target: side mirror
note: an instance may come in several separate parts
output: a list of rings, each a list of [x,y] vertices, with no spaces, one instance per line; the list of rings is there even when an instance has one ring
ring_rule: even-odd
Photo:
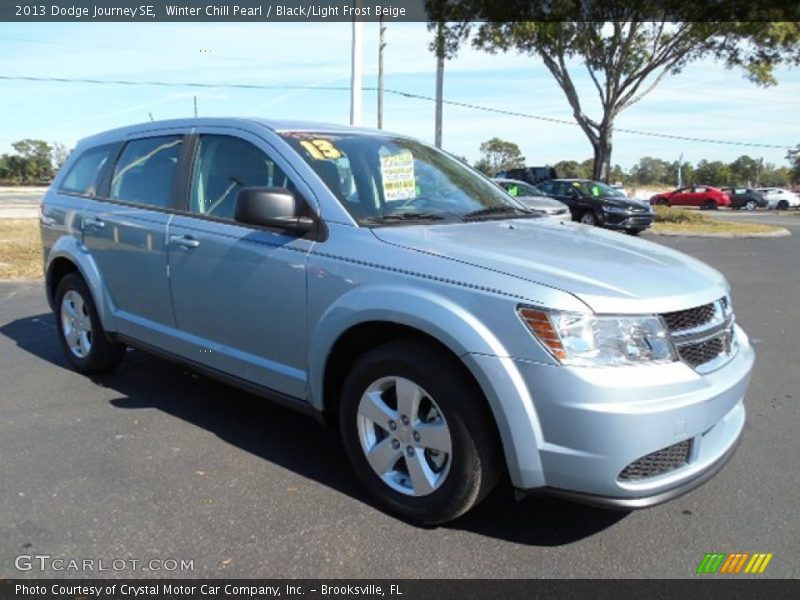
[[[295,195],[284,188],[268,187],[247,187],[241,189],[237,196],[234,217],[236,221],[246,224],[267,227],[277,228],[299,234],[306,233],[314,227],[315,223],[312,218],[298,215],[299,202]]]

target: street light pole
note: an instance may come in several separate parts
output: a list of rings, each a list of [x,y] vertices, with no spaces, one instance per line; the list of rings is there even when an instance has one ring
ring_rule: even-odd
[[[352,27],[351,70],[351,94],[350,117],[350,125],[361,125],[362,101],[362,45],[363,23],[354,16]],[[356,0],[355,6],[359,7],[360,1]]]
[[[436,55],[437,61],[436,82],[435,123],[435,144],[438,149],[442,147],[443,86],[444,64],[444,22],[439,20],[436,41]]]
[[[386,27],[384,24],[383,16],[379,16],[379,43],[378,66],[378,80],[377,103],[377,125],[378,129],[383,129],[383,110],[384,88],[384,49],[386,45],[385,36]]]

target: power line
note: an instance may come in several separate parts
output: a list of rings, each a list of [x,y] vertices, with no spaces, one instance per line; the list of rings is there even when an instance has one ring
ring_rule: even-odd
[[[170,82],[158,81],[106,80],[80,78],[43,77],[25,76],[12,76],[0,75],[0,80],[61,83],[82,83],[94,85],[113,85],[197,88],[214,89],[281,90],[350,91],[350,86],[281,85],[226,83]],[[665,139],[724,145],[787,150],[794,147],[790,145],[765,144],[714,139],[621,128],[615,128],[615,132]],[[492,113],[578,127],[578,123],[573,120],[537,115],[454,100],[442,99],[443,104]],[[384,93],[411,99],[436,102],[436,98],[426,95],[386,88]],[[364,91],[378,91],[377,87],[364,87]]]

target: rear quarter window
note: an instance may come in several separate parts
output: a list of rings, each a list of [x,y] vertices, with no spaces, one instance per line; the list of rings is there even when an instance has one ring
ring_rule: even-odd
[[[77,159],[68,172],[58,191],[70,193],[93,196],[97,194],[97,190],[104,168],[110,161],[116,147],[114,144],[90,149],[86,151]]]

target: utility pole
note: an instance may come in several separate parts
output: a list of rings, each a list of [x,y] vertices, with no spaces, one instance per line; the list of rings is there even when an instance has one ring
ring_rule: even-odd
[[[683,155],[682,151],[678,159],[677,176],[677,188],[683,187],[682,168],[682,163]]]
[[[198,116],[197,96],[195,94],[193,98],[194,106],[194,117],[197,118]]]
[[[443,94],[444,58],[444,21],[440,20],[438,24],[436,40],[436,56],[437,60],[436,81],[435,126],[435,144],[437,148],[442,148],[442,116]]]
[[[362,101],[362,46],[363,24],[357,17],[354,17],[352,28],[351,71],[351,94],[350,117],[350,125],[361,125]],[[356,0],[354,4],[356,8],[360,8],[361,0]]]
[[[378,80],[377,103],[377,125],[378,129],[383,129],[383,110],[384,88],[384,49],[386,45],[385,38],[386,27],[384,23],[384,18],[381,14],[379,18],[379,42],[378,65]]]

